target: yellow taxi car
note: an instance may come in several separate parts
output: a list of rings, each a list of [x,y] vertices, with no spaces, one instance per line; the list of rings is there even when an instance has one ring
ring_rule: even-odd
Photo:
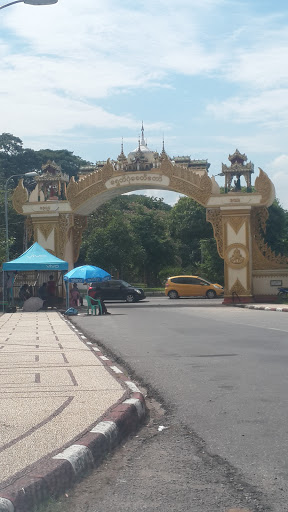
[[[177,276],[169,277],[165,285],[165,295],[172,299],[176,299],[180,297],[190,297],[194,296],[205,297],[210,299],[224,295],[224,289],[221,285],[217,284],[213,284],[206,280],[198,276],[190,276],[184,275],[182,276]]]

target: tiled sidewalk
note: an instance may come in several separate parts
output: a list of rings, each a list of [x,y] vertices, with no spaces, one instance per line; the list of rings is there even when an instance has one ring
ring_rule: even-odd
[[[60,449],[96,423],[107,410],[124,396],[125,390],[118,380],[114,378],[96,355],[85,342],[85,337],[80,335],[56,312],[21,313],[5,314],[0,317],[0,383],[1,387],[0,404],[1,411],[0,432],[0,490],[17,477],[29,471],[29,466],[44,457]]]

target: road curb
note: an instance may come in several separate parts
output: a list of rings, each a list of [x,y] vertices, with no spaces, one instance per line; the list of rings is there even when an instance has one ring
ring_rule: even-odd
[[[248,304],[238,304],[233,306],[237,307],[251,309],[260,310],[271,311],[288,312],[288,307],[266,306],[254,305]]]
[[[122,402],[118,403],[108,410],[102,418],[91,429],[69,446],[49,459],[43,465],[37,462],[30,467],[28,475],[17,480],[0,491],[0,512],[30,512],[36,506],[51,498],[57,498],[78,481],[91,470],[98,467],[107,455],[128,436],[136,432],[146,417],[146,405],[144,396],[134,383],[128,379],[122,371],[93,344],[67,320],[73,330],[77,330],[79,337],[101,361],[127,391]]]

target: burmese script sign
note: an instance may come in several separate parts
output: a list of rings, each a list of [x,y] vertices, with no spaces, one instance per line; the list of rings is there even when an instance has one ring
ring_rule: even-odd
[[[139,187],[140,186],[152,188],[159,188],[159,186],[168,187],[170,183],[170,179],[168,177],[161,174],[151,173],[137,173],[133,172],[128,174],[123,175],[114,177],[108,180],[105,184],[106,188],[109,189],[120,187],[128,187],[135,186]]]

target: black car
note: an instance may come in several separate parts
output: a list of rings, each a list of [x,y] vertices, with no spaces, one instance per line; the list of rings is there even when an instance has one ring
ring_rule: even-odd
[[[129,303],[137,302],[145,298],[144,292],[142,288],[135,287],[126,282],[122,280],[116,280],[112,279],[101,283],[95,283],[89,288],[88,293],[94,299],[96,288],[100,288],[101,292],[101,297],[104,301],[109,300],[124,300]]]

